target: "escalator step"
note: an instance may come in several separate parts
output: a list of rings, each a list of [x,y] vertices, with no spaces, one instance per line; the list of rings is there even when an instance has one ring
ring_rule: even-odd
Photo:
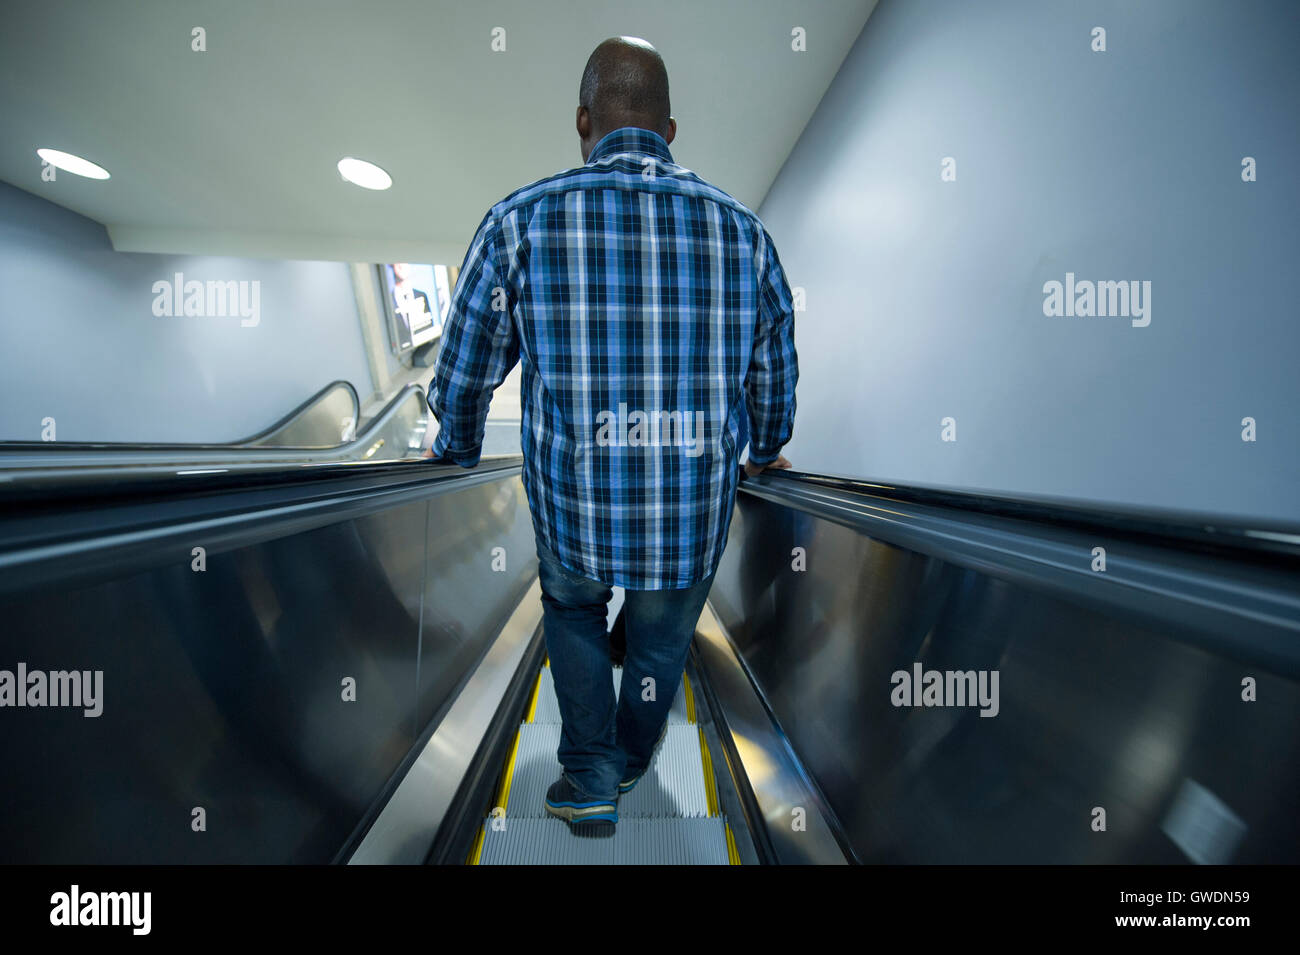
[[[619,799],[620,820],[643,818],[676,819],[706,817],[710,816],[710,803],[706,787],[698,727],[687,724],[669,725],[667,734],[647,773],[633,790]],[[521,726],[507,803],[506,819],[545,818],[544,799],[547,788],[560,776],[561,768],[556,758],[561,728],[559,723],[532,723]]]
[[[553,723],[557,724],[561,722],[552,674],[549,665],[541,669],[541,679],[535,712],[532,723]],[[669,725],[688,723],[687,694],[684,683],[679,683],[668,718]],[[613,678],[616,699],[619,695],[623,669],[616,666],[613,670]]]
[[[557,819],[506,819],[500,831],[486,830],[478,864],[616,864],[681,865],[728,865],[729,861],[725,822],[719,817],[691,819],[620,819],[615,836],[605,839],[574,838],[565,823]]]

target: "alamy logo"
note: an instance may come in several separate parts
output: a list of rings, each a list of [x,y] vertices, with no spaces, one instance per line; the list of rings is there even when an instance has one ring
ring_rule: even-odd
[[[186,281],[182,273],[175,273],[174,281],[160,280],[152,284],[152,291],[156,295],[151,308],[156,317],[241,317],[241,327],[256,327],[260,322],[260,280],[210,280],[203,282],[196,280]]]
[[[980,706],[980,717],[995,717],[999,711],[999,671],[952,671],[924,670],[920,662],[913,664],[912,671],[898,670],[891,675],[891,682],[894,686],[890,696],[893,707],[957,707]]]
[[[1118,317],[1131,318],[1132,327],[1147,327],[1151,320],[1151,280],[1126,280],[1076,281],[1074,272],[1067,272],[1064,283],[1054,280],[1047,281],[1042,288],[1044,293],[1043,314],[1049,317]]]
[[[603,447],[683,447],[688,457],[697,457],[703,453],[704,412],[696,412],[693,420],[690,412],[672,411],[647,412],[640,410],[629,411],[626,402],[620,402],[617,412],[602,409],[596,416],[597,431],[596,444]]]
[[[56,926],[131,926],[133,935],[148,935],[151,930],[151,892],[81,892],[78,885],[73,884],[68,892],[57,892],[51,895],[50,924]]]
[[[101,716],[103,709],[103,671],[28,671],[25,662],[18,662],[16,671],[0,670],[0,707],[80,707],[84,709],[83,716],[89,718]]]

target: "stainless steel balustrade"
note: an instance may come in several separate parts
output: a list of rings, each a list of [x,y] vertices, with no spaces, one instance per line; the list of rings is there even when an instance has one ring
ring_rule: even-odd
[[[399,394],[356,440],[330,453],[241,448],[113,451],[104,463],[48,447],[10,454],[0,487],[0,667],[102,672],[103,715],[85,719],[80,708],[22,707],[0,713],[0,750],[10,771],[0,776],[0,861],[49,863],[325,863],[351,855],[429,732],[448,708],[537,574],[532,528],[515,457],[486,458],[474,472],[417,459],[425,413],[419,388]],[[505,548],[507,570],[493,572],[495,548]]]
[[[1300,776],[1300,537],[1291,527],[1244,527],[1211,515],[1119,514],[1092,507],[789,473],[743,481],[730,538],[690,662],[710,817],[731,825],[731,862],[1296,862],[1300,836],[1292,803]],[[0,549],[0,668],[103,671],[104,715],[38,706],[8,711],[0,721],[0,749],[13,772],[0,777],[0,862],[323,862],[463,859],[492,802],[510,795],[506,742],[541,733],[524,696],[539,693],[535,546],[517,456],[487,457],[472,471],[417,460],[427,413],[419,387],[400,393],[360,436],[338,449],[203,448],[90,451],[44,446],[0,451]],[[484,831],[478,858],[637,858],[614,845],[554,853],[533,798],[552,766],[515,778],[513,820],[539,836],[533,853]],[[995,717],[966,700],[898,696],[896,674],[998,673]],[[505,548],[506,572],[493,571],[495,548]],[[1094,548],[1106,549],[1106,571],[1094,570]]]
[[[355,389],[348,381],[338,380],[328,385],[278,422],[261,432],[235,443],[242,446],[290,447],[333,447],[351,440],[358,430],[360,415],[360,401]]]
[[[0,442],[0,486],[94,485],[149,476],[188,475],[212,473],[247,473],[282,470],[287,465],[351,465],[419,458],[430,417],[423,388],[413,383],[399,390],[361,432],[347,442],[328,447],[310,448],[228,445],[112,445]]]
[[[1058,502],[1001,501],[981,495],[793,474],[745,480],[710,605],[807,778],[846,852],[865,862],[952,863],[1074,863],[1297,862],[1300,846],[1294,795],[1300,785],[1300,536],[1290,527],[1254,527],[1207,515],[1123,514]],[[917,665],[940,672],[999,671],[998,716],[981,717],[977,706],[895,706],[893,675]],[[759,809],[787,827],[778,842],[807,844],[789,832],[780,792],[765,797],[759,786]],[[1105,547],[1106,571],[1094,571],[1093,547]],[[1095,830],[1098,809],[1105,810],[1105,831]]]

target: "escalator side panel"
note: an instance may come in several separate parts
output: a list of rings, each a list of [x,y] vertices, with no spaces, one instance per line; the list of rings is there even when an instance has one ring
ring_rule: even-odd
[[[426,724],[445,709],[537,572],[531,525],[518,471],[501,470],[487,479],[433,488],[336,495],[306,522],[293,508],[267,508],[254,526],[234,533],[194,522],[187,540],[170,539],[151,556],[138,546],[113,570],[114,539],[92,540],[55,561],[40,547],[5,552],[16,587],[0,588],[0,669],[102,673],[102,714],[88,717],[76,707],[7,707],[0,718],[0,748],[9,771],[0,775],[0,861],[8,863],[326,863],[335,858],[411,755]],[[20,571],[31,561],[42,567],[39,585]],[[504,548],[506,570],[493,572],[493,548]]]
[[[1219,600],[1198,629],[1173,616],[1162,626],[1160,612],[1126,614],[1121,600],[1102,602],[1053,581],[1037,587],[1011,531],[1006,532],[1004,557],[964,554],[945,560],[939,544],[925,552],[870,536],[863,528],[742,493],[710,601],[799,757],[816,780],[861,861],[917,863],[1067,863],[1296,862],[1300,837],[1293,797],[1300,785],[1300,688],[1282,651],[1295,621],[1243,612],[1231,627],[1218,629],[1235,608]],[[926,671],[998,674],[997,715],[980,716],[992,707],[898,704],[896,673],[913,673],[917,663]],[[1245,571],[1225,558],[1175,552],[1179,575],[1228,579]],[[1123,587],[1125,542],[1098,536],[1113,558],[1109,580],[1086,581],[1090,587]],[[1262,582],[1251,606],[1287,607],[1287,587],[1266,591]],[[1292,572],[1282,566],[1251,578],[1268,582]],[[893,506],[902,541],[908,509]],[[791,565],[794,547],[806,554],[806,571]],[[1245,678],[1255,681],[1255,701],[1242,700]],[[1097,808],[1105,809],[1105,832],[1094,829]],[[1172,588],[1162,600],[1182,599]]]

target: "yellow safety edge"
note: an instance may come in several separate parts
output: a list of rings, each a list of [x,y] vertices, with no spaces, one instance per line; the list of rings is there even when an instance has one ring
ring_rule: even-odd
[[[719,816],[719,804],[715,778],[713,772],[711,758],[702,727],[698,729],[708,809],[708,816],[713,817]]]
[[[540,695],[541,674],[539,670],[539,674],[534,686],[524,722],[532,724],[534,721]]]
[[[500,807],[504,811],[506,810],[521,736],[521,730],[517,730],[513,740],[505,771],[493,808]],[[471,865],[479,865],[485,838],[486,822],[479,827],[474,844],[467,862]],[[540,691],[541,676],[540,671],[532,692],[525,722],[532,724]]]

